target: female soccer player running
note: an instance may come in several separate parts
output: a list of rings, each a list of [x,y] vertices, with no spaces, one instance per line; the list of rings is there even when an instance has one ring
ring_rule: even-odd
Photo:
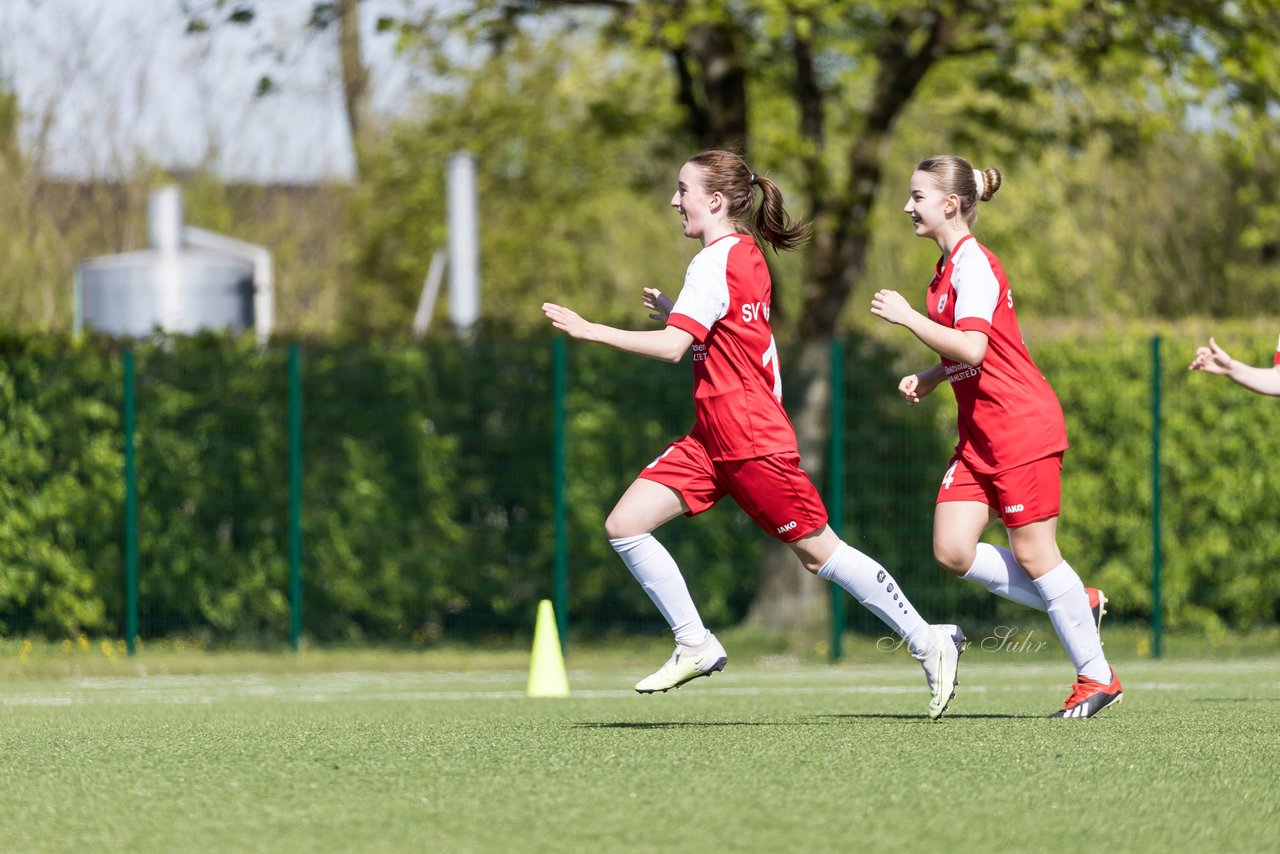
[[[873,298],[870,311],[888,322],[906,327],[941,358],[936,365],[901,380],[898,389],[912,406],[946,379],[957,399],[959,442],[940,485],[934,519],[934,556],[944,568],[1013,601],[1047,612],[1079,675],[1063,707],[1050,717],[1087,718],[1122,699],[1122,687],[1102,652],[1098,628],[1106,601],[1099,590],[1087,589],[1059,551],[1056,540],[1062,456],[1068,445],[1063,414],[1057,397],[1028,354],[1019,329],[1011,291],[999,259],[971,235],[978,200],[989,200],[1002,183],[998,170],[976,171],[961,157],[951,155],[928,158],[915,168],[905,209],[918,236],[936,241],[942,253],[927,293],[927,316],[919,313],[895,290],[879,290]],[[978,542],[983,532],[998,517],[1004,521],[1012,551]]]
[[[1194,359],[1188,369],[1193,371],[1200,370],[1210,374],[1224,375],[1245,388],[1258,393],[1271,396],[1280,396],[1280,343],[1278,341],[1273,368],[1248,366],[1236,361],[1210,337],[1208,346],[1198,348]]]
[[[677,515],[696,516],[729,494],[767,534],[789,544],[808,571],[839,584],[901,636],[924,669],[931,693],[929,716],[940,718],[953,696],[964,635],[955,625],[927,625],[884,567],[841,540],[832,530],[819,495],[801,466],[794,429],[782,406],[782,381],[770,323],[771,279],[756,235],[777,249],[793,249],[808,236],[808,224],[791,222],[778,187],[767,178],[753,174],[739,154],[711,149],[695,156],[682,166],[671,204],[682,216],[684,233],[704,246],[689,265],[681,292],[674,303],[659,290],[646,287],[642,300],[654,319],[666,321],[661,330],[629,331],[589,322],[568,308],[547,302],[541,307],[554,326],[572,337],[670,363],[678,363],[692,345],[695,423],[690,434],[674,442],[641,472],[609,514],[604,527],[611,544],[658,608],[675,634],[675,652],[661,668],[634,686],[640,694],[667,690],[723,669],[728,659],[724,648],[703,623],[675,561],[651,533]]]

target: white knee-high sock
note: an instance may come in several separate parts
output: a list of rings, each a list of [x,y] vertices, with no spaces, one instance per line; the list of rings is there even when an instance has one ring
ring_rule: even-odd
[[[706,638],[707,633],[676,563],[664,546],[649,533],[636,536],[613,539],[609,541],[667,621],[678,643],[696,646]]]
[[[931,642],[928,623],[920,616],[890,574],[878,562],[842,541],[825,565],[819,570],[818,575],[839,585],[905,640],[912,653],[918,655],[926,652]]]
[[[1078,674],[1106,684],[1111,681],[1111,669],[1103,653],[1097,629],[1082,582],[1067,561],[1063,562],[1033,582],[1047,604],[1048,615]]]
[[[1010,550],[985,543],[979,543],[973,565],[961,578],[973,582],[1002,597],[1043,612],[1047,610],[1047,605],[1033,581],[1016,559]]]

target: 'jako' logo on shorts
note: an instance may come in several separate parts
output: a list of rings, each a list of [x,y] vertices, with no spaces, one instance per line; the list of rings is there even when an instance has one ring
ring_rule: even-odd
[[[796,521],[792,521],[777,528],[777,533],[781,534],[794,529],[798,526]]]
[[[1004,508],[1004,512],[1009,514],[1021,512],[1025,509],[1023,504],[1017,504],[1013,505],[1006,505]]]

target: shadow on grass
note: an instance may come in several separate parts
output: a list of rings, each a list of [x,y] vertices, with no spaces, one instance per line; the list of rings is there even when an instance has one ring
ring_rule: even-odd
[[[772,721],[766,722],[757,721],[751,722],[716,722],[674,721],[672,722],[590,722],[573,724],[571,728],[593,728],[646,730],[680,728],[738,727],[794,726],[795,722]]]
[[[849,713],[843,714],[824,715],[820,717],[838,720],[849,719],[882,719],[910,721],[915,720],[927,723],[940,723],[920,714],[868,713]],[[1045,716],[1034,714],[963,714],[947,713],[942,720],[981,719],[1037,719]]]
[[[653,730],[666,729],[723,727],[768,727],[806,725],[826,725],[846,720],[889,720],[912,721],[928,724],[938,723],[921,714],[867,713],[850,713],[844,714],[815,715],[805,720],[773,721],[749,721],[714,722],[692,721],[642,722],[587,722],[572,724],[572,728]],[[946,720],[1023,719],[1039,719],[1046,716],[1034,714],[946,714]]]

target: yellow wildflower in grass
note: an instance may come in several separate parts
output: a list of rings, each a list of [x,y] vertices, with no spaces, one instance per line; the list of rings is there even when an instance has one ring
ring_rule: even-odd
[[[20,648],[19,659],[24,662],[28,659],[33,647],[32,642],[28,639],[24,639]]]
[[[89,640],[85,634],[81,633],[77,637],[76,641],[81,651],[88,651],[90,644]]]
[[[101,641],[101,649],[105,657],[110,660],[113,660],[115,656],[115,649],[113,646],[111,641],[105,639]]]

